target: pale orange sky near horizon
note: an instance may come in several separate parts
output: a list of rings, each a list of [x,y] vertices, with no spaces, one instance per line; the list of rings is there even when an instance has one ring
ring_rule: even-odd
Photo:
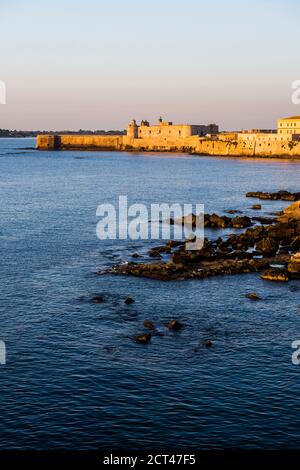
[[[300,106],[293,105],[291,99],[291,83],[300,78],[298,59],[300,4],[295,0],[216,1],[211,6],[202,0],[187,0],[184,4],[176,0],[151,0],[151,5],[133,0],[125,2],[117,1],[112,4],[102,1],[57,0],[41,2],[30,0],[23,2],[14,0],[1,2],[0,14],[1,79],[7,84],[7,105],[0,105],[0,128],[21,129],[123,129],[132,118],[154,121],[161,115],[166,119],[176,122],[202,123],[217,122],[222,129],[261,128],[274,128],[278,117],[300,113]]]

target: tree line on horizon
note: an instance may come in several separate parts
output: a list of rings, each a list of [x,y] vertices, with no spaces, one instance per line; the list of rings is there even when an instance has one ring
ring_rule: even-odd
[[[119,131],[121,130],[111,130],[107,131],[103,130],[85,130],[81,129],[77,131],[72,130],[54,131],[38,130],[30,131],[14,130],[4,129],[0,129],[0,138],[3,137],[35,137],[38,135],[52,135],[56,134],[67,135],[126,135],[126,130]]]

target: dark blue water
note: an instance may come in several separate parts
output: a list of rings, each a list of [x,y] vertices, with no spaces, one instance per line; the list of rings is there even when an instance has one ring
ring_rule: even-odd
[[[95,275],[96,269],[129,259],[133,252],[144,253],[154,243],[142,241],[99,241],[96,236],[96,206],[103,202],[116,202],[119,195],[128,195],[129,202],[204,202],[206,212],[241,209],[248,214],[254,201],[243,197],[247,190],[299,190],[300,162],[206,158],[177,155],[136,155],[112,153],[62,152],[39,152],[21,149],[34,145],[34,140],[0,140],[0,255],[1,263],[0,338],[7,343],[7,366],[0,366],[1,391],[0,396],[0,449],[115,449],[196,448],[300,448],[300,366],[291,365],[292,341],[300,338],[300,281],[282,285],[263,282],[256,274],[183,282],[163,282],[134,278]],[[142,331],[145,318],[154,321],[165,335],[154,337],[148,346],[134,344],[130,336]],[[174,316],[187,326],[178,334],[167,333],[165,325]],[[105,293],[107,302],[95,306],[88,301],[92,293]],[[283,202],[265,202],[262,214],[285,207]],[[250,302],[244,296],[253,290],[264,298],[261,302]],[[206,350],[200,345],[207,338],[214,340],[213,348]],[[129,295],[137,301],[131,306],[126,306],[123,301]]]

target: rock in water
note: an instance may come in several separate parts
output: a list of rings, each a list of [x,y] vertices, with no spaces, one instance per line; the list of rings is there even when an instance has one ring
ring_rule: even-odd
[[[289,191],[281,190],[280,191],[273,193],[269,193],[267,192],[265,193],[261,191],[255,192],[247,192],[246,197],[258,198],[264,200],[268,199],[269,200],[275,200],[292,201],[296,201],[300,199],[300,193],[290,193]]]
[[[151,330],[155,330],[155,326],[154,325],[151,321],[147,320],[145,320],[144,323],[144,327]]]
[[[252,293],[248,293],[246,297],[251,300],[261,300],[260,296],[254,292],[250,292]]]
[[[292,256],[288,265],[288,270],[290,274],[294,277],[300,277],[300,252]]]
[[[140,344],[146,344],[150,342],[152,336],[151,333],[145,333],[143,334],[137,335],[133,337],[134,341]]]
[[[278,248],[278,244],[274,241],[274,239],[267,237],[265,237],[256,244],[256,250],[262,253],[267,255],[271,255],[276,254]]]
[[[206,348],[211,348],[213,344],[211,340],[206,340],[203,342],[203,346]]]
[[[168,324],[168,329],[171,330],[175,331],[179,331],[183,326],[178,320],[171,320]]]
[[[252,224],[251,220],[249,217],[245,216],[236,216],[231,222],[231,226],[234,228],[246,228],[251,226]]]
[[[271,281],[284,282],[288,282],[289,280],[289,275],[288,271],[284,269],[275,268],[271,268],[267,270],[261,275],[261,277],[262,279]]]
[[[125,300],[125,304],[129,305],[134,303],[135,302],[134,299],[133,299],[129,297]]]
[[[105,299],[103,295],[101,294],[96,294],[91,298],[91,302],[95,304],[99,304],[105,302]]]
[[[288,206],[283,212],[284,212],[283,215],[278,217],[278,220],[283,223],[289,221],[289,219],[300,221],[300,201],[298,201]]]

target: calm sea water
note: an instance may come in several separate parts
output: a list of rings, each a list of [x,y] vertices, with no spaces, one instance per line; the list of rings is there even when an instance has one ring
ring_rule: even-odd
[[[166,155],[71,152],[37,152],[27,148],[34,146],[34,139],[0,139],[0,293],[0,338],[7,343],[7,366],[0,366],[1,391],[0,396],[0,449],[119,449],[194,448],[199,450],[217,448],[300,448],[300,367],[291,364],[292,341],[300,338],[300,281],[282,285],[263,282],[256,274],[208,279],[203,281],[161,282],[136,278],[94,275],[98,268],[129,259],[133,252],[145,253],[154,243],[148,242],[100,242],[96,236],[96,206],[103,202],[116,203],[119,195],[128,195],[129,202],[203,202],[207,212],[241,209],[246,213],[255,214],[250,208],[254,201],[243,197],[248,190],[299,190],[300,162],[189,157],[182,155]],[[142,331],[145,318],[154,321],[165,335],[155,338],[145,347],[134,343],[129,337]],[[166,332],[165,323],[175,316],[187,326],[176,335]],[[282,208],[287,204],[280,202],[265,202],[261,214]],[[89,299],[93,293],[104,293],[108,301],[100,305],[90,304]],[[256,303],[246,300],[245,293],[256,291],[264,300]],[[208,350],[201,348],[203,339],[213,339],[214,346]],[[123,304],[127,295],[137,300],[131,307]]]

